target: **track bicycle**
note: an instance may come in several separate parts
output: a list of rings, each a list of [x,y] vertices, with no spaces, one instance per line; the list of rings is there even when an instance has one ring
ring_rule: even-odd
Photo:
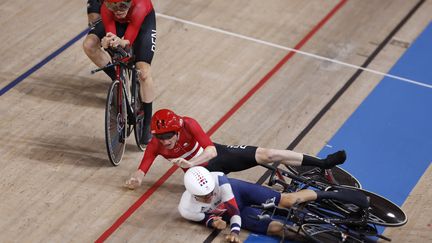
[[[296,205],[291,208],[281,208],[271,202],[261,205],[253,206],[262,209],[262,214],[254,217],[258,219],[269,217],[275,220],[281,221],[287,229],[295,229],[296,233],[304,235],[308,241],[315,242],[374,242],[378,239],[392,241],[381,234],[377,226],[398,227],[404,225],[407,221],[407,217],[404,211],[398,206],[389,200],[375,193],[363,189],[340,185],[334,185],[321,181],[317,181],[302,175],[297,175],[292,172],[269,166],[265,166],[274,171],[270,179],[275,183],[280,184],[283,188],[282,192],[293,192],[308,188],[318,190],[333,190],[346,191],[343,193],[361,193],[367,197],[369,201],[369,207],[362,207],[358,205],[356,201],[343,202],[338,200],[330,199],[324,199],[320,201],[307,202],[301,205]],[[292,179],[290,184],[278,179],[275,171],[281,172],[284,177],[289,177]]]
[[[126,138],[134,131],[135,140],[139,149],[143,151],[145,147],[140,142],[143,135],[144,123],[144,114],[141,110],[141,98],[139,93],[140,87],[137,74],[138,71],[135,66],[132,51],[118,47],[116,48],[109,48],[105,50],[111,55],[112,62],[105,66],[91,71],[92,74],[114,66],[116,73],[116,79],[110,85],[107,96],[105,114],[105,138],[107,151],[110,162],[115,166],[119,165],[122,159],[125,150],[126,142]]]
[[[300,176],[304,179],[308,178],[317,182],[322,182],[327,184],[336,185],[344,185],[359,188],[361,188],[361,184],[358,179],[351,174],[345,170],[337,166],[330,169],[323,169],[318,167],[308,166],[284,166],[287,168],[284,170],[272,165],[262,164],[262,166],[270,170],[271,172],[268,183],[269,186],[273,186],[275,184],[288,184],[292,180],[292,176]],[[280,181],[280,183],[276,182]]]

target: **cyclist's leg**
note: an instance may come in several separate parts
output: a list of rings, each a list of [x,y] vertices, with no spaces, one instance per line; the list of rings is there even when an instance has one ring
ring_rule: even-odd
[[[110,62],[110,58],[108,54],[101,48],[101,40],[105,35],[105,31],[102,21],[93,26],[90,30],[83,43],[83,49],[86,54],[98,67],[102,67],[106,65]],[[116,76],[114,67],[109,68],[103,71],[113,80],[116,80]]]
[[[251,216],[256,216],[261,214],[261,210],[247,206],[242,209],[240,213],[241,218],[242,222],[242,228],[250,231],[255,233],[266,234],[270,233],[271,235],[277,235],[278,228],[270,223],[273,221],[269,218],[267,218],[259,220],[257,219],[251,218]],[[282,225],[281,223],[281,227],[282,229]],[[270,225],[274,226],[270,227]]]
[[[308,166],[317,166],[323,168],[330,168],[338,164],[342,164],[345,160],[346,156],[344,151],[339,151],[333,154],[331,154],[324,159],[322,159],[304,154],[289,150],[283,150],[263,148],[259,147],[257,150],[255,155],[257,163],[262,164],[275,162],[279,161],[284,164],[288,166],[299,166],[303,165]]]
[[[270,218],[266,218],[259,220],[249,217],[252,216],[256,216],[261,214],[261,210],[251,207],[251,205],[259,205],[267,202],[271,199],[277,206],[281,199],[281,194],[267,187],[262,186],[258,184],[255,184],[232,178],[227,178],[229,180],[238,205],[240,209],[240,214],[242,221],[242,228],[258,233],[278,236],[282,237],[283,236],[293,239],[297,239],[298,237],[296,233],[287,230],[287,226],[278,221],[274,221]]]
[[[217,157],[213,158],[206,167],[209,171],[220,171],[226,174],[233,172],[245,170],[258,165],[255,159],[255,155],[257,147],[253,146],[239,145],[221,145],[214,143],[217,151]]]
[[[242,222],[242,228],[250,231],[256,233],[265,234],[274,236],[285,237],[285,239],[294,240],[297,242],[302,240],[302,237],[293,231],[287,229],[292,226],[281,223],[283,222],[273,220],[270,218],[265,218],[260,220],[249,217],[254,216],[261,214],[261,210],[255,208],[249,207],[245,207],[240,211]]]
[[[316,191],[308,189],[304,189],[297,192],[291,193],[282,193],[280,201],[279,206],[288,208],[296,204],[312,201],[319,201],[323,199],[333,199],[344,202],[352,203],[363,208],[367,208],[369,204],[368,198],[364,194],[359,191],[352,189],[339,189],[335,191]]]
[[[269,201],[270,200],[276,204],[277,206],[280,202],[282,194],[270,188],[263,186],[259,184],[251,183],[246,181],[240,180],[233,178],[228,178],[235,196],[236,200],[239,200],[241,205],[247,206],[256,205],[260,205]]]
[[[89,26],[90,26],[100,19],[100,9],[101,5],[100,0],[88,0],[87,3],[87,10],[88,22]]]
[[[283,193],[281,194],[281,198],[278,206],[288,208],[292,207],[295,204],[297,204],[316,200],[318,196],[316,191],[308,189],[304,189],[297,192],[291,193]]]
[[[137,37],[133,46],[135,54],[136,61],[136,65],[139,71],[138,75],[140,83],[140,94],[143,102],[144,120],[144,126],[142,139],[141,143],[146,144],[150,141],[151,137],[150,128],[150,123],[152,112],[152,103],[155,97],[154,84],[151,74],[151,70],[150,66],[152,61],[155,49],[156,35],[156,22],[155,13],[153,9],[145,18],[139,32]]]

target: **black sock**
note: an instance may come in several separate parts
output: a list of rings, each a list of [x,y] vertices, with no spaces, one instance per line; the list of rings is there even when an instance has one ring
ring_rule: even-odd
[[[363,208],[367,208],[369,204],[369,201],[366,195],[360,191],[353,190],[347,189],[337,189],[334,191],[316,191],[317,195],[317,201],[319,201],[323,199],[333,199],[338,200],[342,202],[352,203],[358,206]]]
[[[143,102],[142,107],[143,107],[144,115],[144,126],[149,126],[151,121],[152,113],[152,102],[149,103]]]
[[[326,169],[329,169],[337,165],[344,163],[346,159],[346,155],[345,151],[341,150],[329,155],[324,159],[319,159],[319,158],[307,155],[303,155],[302,165],[309,166],[315,166]]]
[[[113,82],[116,78],[116,72],[114,66],[111,66],[111,67],[104,69],[104,71],[111,79]]]
[[[322,167],[323,163],[324,162],[320,159],[316,157],[311,156],[304,154],[303,157],[302,164],[300,165],[305,166],[311,166]]]

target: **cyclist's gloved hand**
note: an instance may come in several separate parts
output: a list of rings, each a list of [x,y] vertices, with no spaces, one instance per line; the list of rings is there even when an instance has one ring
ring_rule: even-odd
[[[144,173],[143,171],[139,170],[137,170],[137,171],[133,173],[131,177],[125,182],[125,186],[130,189],[132,190],[140,186],[141,186],[141,184],[145,174]]]

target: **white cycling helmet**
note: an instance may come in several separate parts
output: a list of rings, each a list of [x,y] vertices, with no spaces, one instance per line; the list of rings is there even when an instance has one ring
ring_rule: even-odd
[[[214,189],[215,187],[215,181],[213,177],[209,171],[205,168],[201,166],[195,166],[187,170],[184,176],[184,184],[186,188],[187,191],[193,195],[202,196],[210,194]]]

